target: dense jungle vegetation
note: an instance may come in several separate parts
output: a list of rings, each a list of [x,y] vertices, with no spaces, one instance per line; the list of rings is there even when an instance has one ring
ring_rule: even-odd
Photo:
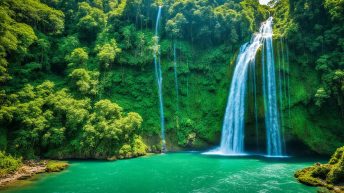
[[[261,5],[255,0],[123,0],[1,0],[0,8],[0,149],[10,154],[27,158],[43,157],[56,158],[126,158],[144,155],[148,151],[157,151],[161,150],[158,100],[153,61],[155,19],[159,5],[163,5],[160,44],[163,73],[163,89],[168,150],[176,150],[183,148],[206,148],[220,143],[221,127],[233,67],[240,45],[250,40],[251,36],[271,14],[274,18],[274,40],[276,56],[287,52],[289,57],[279,57],[280,64],[278,68],[290,82],[283,81],[282,85],[291,97],[282,96],[283,118],[283,130],[287,143],[287,152],[293,152],[293,145],[303,144],[311,151],[321,154],[330,154],[344,143],[344,0],[276,0],[273,7]],[[253,108],[247,114],[247,131],[248,150],[254,145],[256,135],[260,136],[259,144],[264,149],[264,108],[259,108],[259,132],[255,134]],[[173,48],[176,44],[179,85],[179,100],[177,105],[173,68]],[[262,101],[261,95],[258,91],[258,100]]]

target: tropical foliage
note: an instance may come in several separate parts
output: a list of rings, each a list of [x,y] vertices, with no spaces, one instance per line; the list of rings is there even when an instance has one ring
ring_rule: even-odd
[[[274,16],[276,54],[289,53],[282,59],[287,65],[278,68],[291,82],[284,85],[290,94],[290,101],[286,100],[281,104],[286,124],[282,125],[287,142],[297,140],[306,144],[310,149],[319,153],[328,154],[343,143],[344,135],[342,130],[344,111],[344,55],[343,0],[276,0],[273,7],[260,5],[256,0],[211,1],[205,0],[168,0],[163,2],[158,0],[123,0],[119,1],[99,0],[77,1],[49,0],[1,0],[0,8],[0,148],[12,154],[22,155],[26,158],[41,156],[64,158],[125,158],[144,155],[147,150],[160,151],[160,126],[157,91],[153,66],[153,53],[157,39],[153,34],[158,6],[162,5],[159,45],[162,62],[165,115],[168,142],[186,148],[208,147],[219,142],[221,126],[233,67],[240,45],[250,40],[252,34],[269,15]],[[179,105],[177,105],[173,69],[173,48],[176,44],[177,64],[177,75],[179,79]],[[246,141],[255,137],[253,109],[249,109],[246,120],[248,127]],[[261,107],[258,112],[260,139],[264,139],[264,113],[260,90],[258,100]]]

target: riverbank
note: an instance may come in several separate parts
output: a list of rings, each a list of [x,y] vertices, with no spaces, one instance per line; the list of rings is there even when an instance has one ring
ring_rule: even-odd
[[[59,172],[63,170],[68,167],[69,163],[62,161],[46,160],[38,161],[29,160],[24,162],[22,166],[17,170],[15,172],[9,173],[1,177],[0,178],[0,188],[2,188],[16,181],[20,180],[24,180],[29,178],[37,174],[48,172]]]

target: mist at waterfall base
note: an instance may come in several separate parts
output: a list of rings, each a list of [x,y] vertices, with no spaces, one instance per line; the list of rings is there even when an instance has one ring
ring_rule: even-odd
[[[250,64],[255,72],[255,59],[259,48],[262,48],[262,56],[263,92],[265,116],[265,122],[267,146],[267,156],[276,157],[282,157],[283,155],[281,131],[280,133],[279,112],[277,102],[274,54],[272,36],[272,24],[273,18],[271,17],[261,25],[259,33],[255,34],[250,42],[243,45],[242,46],[236,62],[228,97],[227,104],[225,111],[222,129],[221,142],[220,147],[205,153],[206,154],[233,155],[245,155],[244,147],[245,127],[245,103],[248,75]],[[257,106],[255,100],[255,112],[257,112]],[[256,86],[253,93],[256,97]]]
[[[155,74],[157,83],[159,100],[160,115],[161,131],[162,147],[162,151],[166,151],[165,129],[164,110],[163,103],[162,84],[163,80],[162,76],[161,63],[160,53],[159,38],[159,23],[161,15],[162,8],[163,7],[159,6],[158,12],[156,20],[155,37],[155,41],[154,60]]]

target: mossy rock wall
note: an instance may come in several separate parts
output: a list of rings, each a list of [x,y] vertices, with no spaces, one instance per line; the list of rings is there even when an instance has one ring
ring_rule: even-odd
[[[198,49],[196,46],[192,47],[188,42],[177,42],[177,66],[179,86],[179,111],[177,111],[175,83],[174,77],[172,41],[166,40],[161,43],[162,49],[163,91],[166,129],[168,141],[171,149],[177,150],[181,148],[205,148],[218,145],[220,141],[223,117],[228,96],[228,92],[235,63],[237,52],[224,46],[213,47],[206,49]],[[315,106],[313,99],[320,78],[314,69],[299,64],[292,59],[296,56],[291,53],[288,72],[287,65],[288,61],[284,61],[284,66],[278,64],[278,59],[279,46],[275,46],[276,64],[276,78],[278,83],[279,70],[287,79],[289,75],[290,102],[288,98],[283,98],[282,105],[283,124],[281,128],[285,135],[287,153],[294,153],[293,148],[299,144],[305,144],[311,150],[321,154],[330,154],[340,145],[343,138],[340,128],[344,123],[340,120],[340,116],[336,114],[336,110],[329,107],[319,108]],[[159,142],[160,128],[160,119],[157,88],[154,72],[154,66],[153,61],[151,66],[143,69],[121,66],[116,66],[111,70],[112,82],[105,95],[122,106],[127,111],[138,111],[144,119],[142,132],[147,143],[152,145]],[[254,103],[253,94],[250,90],[252,86],[251,80],[248,81],[246,124],[246,149],[265,151],[266,146],[265,137],[264,112],[262,89],[260,53],[258,53],[256,64],[258,120],[258,148],[256,143],[257,135],[255,125]],[[288,92],[288,85],[285,80],[282,84],[283,91]]]

